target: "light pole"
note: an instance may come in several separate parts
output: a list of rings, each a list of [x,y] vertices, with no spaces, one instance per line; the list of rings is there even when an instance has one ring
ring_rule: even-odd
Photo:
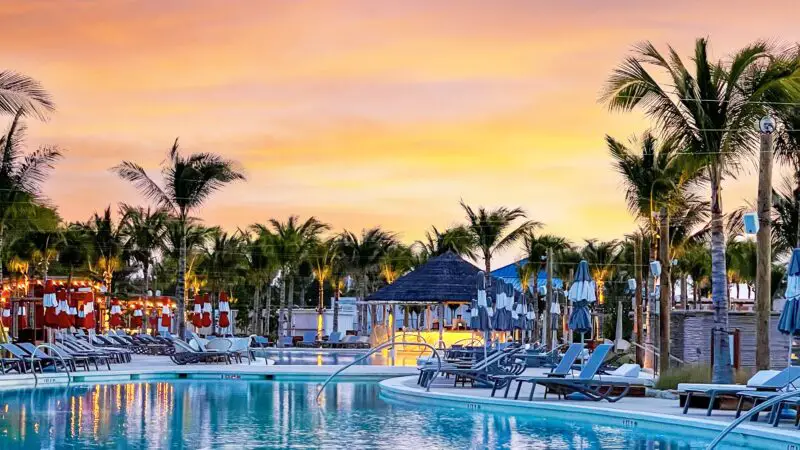
[[[772,179],[773,137],[776,126],[775,120],[768,115],[759,120],[760,144],[758,198],[757,210],[759,227],[757,233],[756,312],[756,370],[765,370],[769,368],[770,362],[769,332],[771,303],[770,299],[771,291],[771,237]]]

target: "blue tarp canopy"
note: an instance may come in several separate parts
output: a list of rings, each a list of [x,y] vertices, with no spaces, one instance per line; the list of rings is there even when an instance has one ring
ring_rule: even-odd
[[[520,281],[517,275],[517,266],[520,265],[524,266],[528,264],[528,260],[524,259],[514,263],[510,264],[492,271],[491,274],[494,278],[498,278],[512,285],[516,291],[522,292]],[[546,275],[546,271],[542,269],[538,274],[538,286],[545,286],[547,277]],[[561,289],[564,287],[561,279],[554,276],[553,279],[553,285],[555,289]],[[530,288],[532,294],[533,283],[531,279]]]

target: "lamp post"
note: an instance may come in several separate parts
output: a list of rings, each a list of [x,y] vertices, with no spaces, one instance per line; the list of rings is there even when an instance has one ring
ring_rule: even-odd
[[[758,196],[757,212],[758,216],[757,247],[756,292],[756,370],[764,370],[770,367],[769,326],[771,303],[770,299],[771,289],[771,236],[772,178],[773,140],[772,135],[776,128],[776,122],[771,116],[765,116],[759,121],[760,141]]]

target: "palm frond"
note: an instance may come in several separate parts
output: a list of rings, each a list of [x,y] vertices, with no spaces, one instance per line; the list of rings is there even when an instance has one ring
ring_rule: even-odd
[[[41,85],[38,81],[26,76],[12,71],[5,70],[0,72],[0,111],[10,114],[16,114],[20,113],[25,116],[34,116],[42,120],[47,119],[49,113],[54,112],[55,106],[49,94]]]

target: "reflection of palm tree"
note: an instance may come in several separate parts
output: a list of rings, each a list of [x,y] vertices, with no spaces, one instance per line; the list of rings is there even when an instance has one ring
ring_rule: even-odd
[[[682,147],[704,170],[710,184],[712,251],[712,296],[714,304],[714,341],[713,383],[731,383],[733,376],[729,352],[723,351],[728,345],[727,291],[721,189],[724,175],[736,169],[741,154],[753,147],[757,131],[752,124],[768,110],[766,101],[782,103],[793,101],[790,91],[796,89],[795,77],[800,62],[762,42],[749,45],[734,54],[725,62],[714,62],[709,58],[706,39],[697,39],[695,49],[693,71],[686,67],[678,55],[670,48],[670,55],[666,58],[649,42],[636,46],[634,55],[628,58],[612,73],[602,98],[612,110],[629,111],[639,107],[660,125],[665,135],[680,142]],[[667,76],[653,76],[648,70],[649,65]]]
[[[124,161],[113,169],[120,177],[130,182],[139,189],[144,196],[156,202],[176,216],[181,234],[180,249],[178,261],[176,291],[178,334],[183,337],[185,329],[185,318],[187,251],[186,237],[190,220],[190,213],[201,206],[209,196],[231,182],[245,179],[243,174],[235,167],[235,163],[212,153],[196,153],[185,156],[180,153],[176,139],[161,167],[161,174],[165,184],[163,188],[150,178],[142,166],[129,161]]]

